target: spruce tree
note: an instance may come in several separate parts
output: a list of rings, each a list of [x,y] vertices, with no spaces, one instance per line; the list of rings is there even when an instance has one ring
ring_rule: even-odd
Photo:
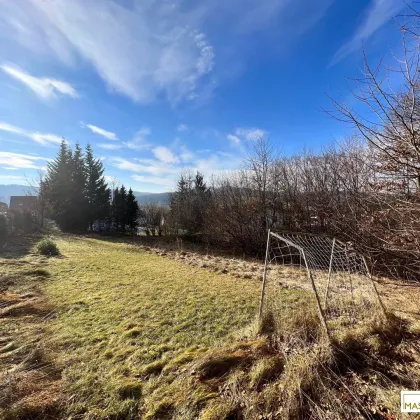
[[[96,221],[104,221],[109,216],[110,210],[110,191],[103,175],[104,173],[104,169],[102,161],[94,158],[93,152],[91,147],[89,144],[86,148],[85,166],[86,180],[86,196],[87,202],[86,215],[90,230],[94,229],[92,224]]]
[[[88,224],[87,212],[88,208],[88,201],[86,196],[87,176],[83,154],[80,146],[77,142],[71,161],[71,179],[69,191],[69,208],[71,220],[71,230],[75,231],[84,230],[87,228]]]
[[[119,231],[120,222],[119,217],[118,205],[120,200],[119,195],[119,189],[118,187],[113,191],[113,195],[111,207],[111,225],[113,230],[115,231]]]
[[[60,149],[54,161],[48,163],[47,174],[45,184],[45,193],[48,201],[51,207],[51,218],[64,230],[70,229],[72,220],[70,203],[71,199],[70,192],[72,173],[72,154],[65,141],[63,140],[60,146]]]
[[[192,197],[192,202],[191,204],[192,210],[191,214],[192,218],[192,228],[195,234],[203,231],[205,219],[205,214],[208,208],[210,197],[210,191],[204,181],[204,177],[201,173],[197,172],[194,181],[194,187]]]
[[[127,224],[130,230],[130,233],[133,234],[138,225],[139,209],[138,203],[131,188],[130,188],[127,196],[126,207],[126,218]]]
[[[122,185],[119,191],[119,193],[117,203],[117,214],[119,222],[120,230],[120,231],[124,233],[126,228],[127,222],[127,191],[124,185]]]

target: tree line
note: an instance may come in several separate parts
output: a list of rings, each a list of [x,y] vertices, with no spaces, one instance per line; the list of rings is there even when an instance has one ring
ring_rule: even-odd
[[[306,152],[286,158],[278,153],[268,139],[261,138],[254,142],[252,151],[241,169],[205,182],[200,174],[184,174],[180,179],[177,190],[172,197],[167,229],[174,234],[183,233],[219,247],[226,247],[256,257],[263,257],[267,230],[328,234],[350,243],[369,257],[374,268],[383,273],[413,280],[420,280],[420,76],[419,35],[417,31],[420,14],[413,9],[402,27],[403,58],[396,60],[396,67],[372,67],[365,56],[362,76],[357,82],[350,105],[343,101],[331,98],[332,110],[324,110],[332,117],[353,127],[354,134],[340,143],[327,148],[321,153]],[[375,117],[370,120],[357,112],[361,103]],[[401,85],[398,89],[388,84],[390,73],[394,81],[398,74]]]
[[[294,156],[285,157],[278,153],[268,139],[261,138],[253,142],[253,149],[239,170],[206,180],[199,172],[182,174],[167,208],[152,204],[139,208],[131,189],[127,192],[124,186],[111,190],[106,183],[102,161],[94,158],[90,145],[83,152],[78,144],[73,152],[64,141],[55,160],[49,164],[47,176],[40,184],[39,196],[43,215],[45,210],[63,230],[83,230],[97,228],[132,233],[139,224],[148,235],[181,235],[221,248],[227,248],[238,255],[263,257],[267,230],[328,234],[349,243],[369,257],[374,268],[386,274],[416,280],[420,279],[420,76],[419,35],[417,31],[420,14],[414,10],[401,28],[403,57],[396,61],[396,68],[384,67],[372,68],[365,55],[362,76],[358,79],[351,104],[331,98],[332,109],[324,111],[332,117],[352,126],[354,134],[340,143],[327,148],[320,153],[305,152]],[[390,72],[394,81],[399,77],[401,84],[398,89],[388,84]],[[360,104],[369,109],[369,114],[359,115]],[[371,121],[365,115],[375,115]]]
[[[46,176],[40,182],[38,196],[38,205],[43,218],[45,214],[56,223],[63,231],[110,230],[123,233],[127,231],[134,232],[138,224],[139,207],[131,187],[127,192],[124,185],[111,191],[104,176],[104,167],[102,161],[94,157],[91,146],[87,145],[84,154],[79,144],[75,145],[74,152],[63,139],[57,157],[48,164]]]

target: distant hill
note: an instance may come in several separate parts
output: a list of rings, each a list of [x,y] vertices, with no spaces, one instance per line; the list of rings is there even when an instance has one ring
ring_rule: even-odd
[[[169,205],[170,199],[170,194],[172,194],[168,192],[162,193],[141,193],[134,191],[134,193],[139,204],[142,205],[146,204],[155,203],[159,205]]]
[[[9,185],[0,185],[0,201],[6,202],[9,206],[10,200],[10,196],[20,196],[29,195],[34,190],[30,186],[24,185],[13,184]],[[141,192],[133,191],[139,204],[144,205],[144,204],[155,203],[159,205],[169,205],[170,193],[159,193]]]

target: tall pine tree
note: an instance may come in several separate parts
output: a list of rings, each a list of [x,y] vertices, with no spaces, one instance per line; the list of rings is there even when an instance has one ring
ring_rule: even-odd
[[[127,196],[126,207],[126,218],[127,226],[129,227],[131,235],[132,234],[134,234],[135,230],[136,229],[138,225],[139,209],[138,203],[131,188],[130,188]]]
[[[70,204],[71,200],[71,196],[69,192],[71,188],[72,170],[72,154],[64,139],[60,145],[60,149],[54,161],[48,163],[47,175],[45,182],[45,193],[48,201],[51,207],[51,217],[63,230],[67,230],[71,228],[72,219],[71,214],[71,208]]]
[[[102,162],[94,157],[91,147],[87,145],[85,157],[79,144],[76,144],[74,154],[63,140],[58,153],[54,161],[48,164],[48,171],[44,185],[45,197],[51,211],[51,218],[56,221],[60,228],[64,230],[75,231],[86,230],[89,226],[92,230],[94,221],[106,222],[110,212],[110,192],[103,176],[104,170]]]
[[[95,221],[104,221],[109,216],[110,210],[110,191],[103,175],[104,173],[104,169],[102,161],[94,158],[92,149],[89,144],[86,148],[85,166],[86,178],[86,196],[87,204],[86,215],[90,230],[92,230]]]
[[[126,229],[127,221],[127,191],[123,184],[119,191],[119,193],[117,199],[117,214],[119,222],[119,230],[124,233]]]
[[[86,196],[87,176],[83,154],[80,146],[77,142],[71,161],[71,179],[69,191],[69,203],[71,222],[71,230],[75,231],[86,230],[88,223],[87,213],[88,201]]]
[[[112,196],[113,196],[112,200],[111,209],[111,221],[110,225],[111,225],[113,230],[115,231],[119,231],[120,222],[119,217],[119,213],[118,208],[120,200],[119,195],[119,189],[117,186],[113,192]]]

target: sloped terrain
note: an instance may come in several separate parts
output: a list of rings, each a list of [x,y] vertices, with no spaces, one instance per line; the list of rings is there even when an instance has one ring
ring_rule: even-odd
[[[416,389],[419,385],[418,286],[381,281],[381,295],[390,309],[399,307],[401,317],[389,316],[388,322],[366,325],[354,332],[343,330],[338,341],[328,342],[319,323],[317,315],[307,304],[308,290],[300,284],[304,279],[296,270],[277,268],[279,299],[285,304],[284,323],[280,331],[274,315],[266,310],[262,324],[255,322],[259,302],[261,266],[259,262],[181,251],[138,247],[125,241],[63,236],[57,240],[62,256],[57,258],[40,257],[30,252],[27,244],[13,253],[10,246],[6,258],[0,258],[1,276],[0,314],[1,418],[86,418],[215,419],[352,418],[393,419],[399,416],[399,391],[403,388]]]

